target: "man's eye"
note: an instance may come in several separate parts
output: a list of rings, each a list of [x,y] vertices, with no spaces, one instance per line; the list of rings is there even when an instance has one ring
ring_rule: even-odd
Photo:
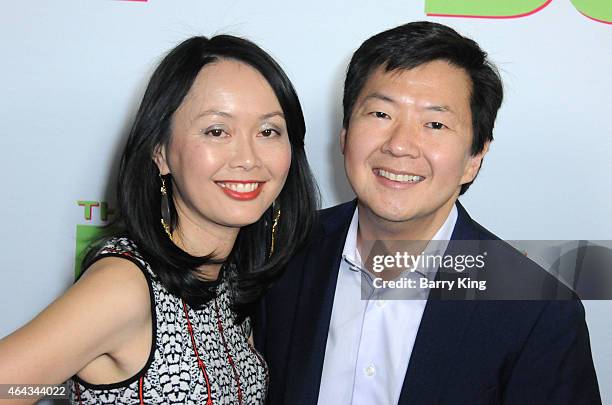
[[[386,119],[390,119],[390,116],[387,114],[383,112],[379,111],[375,111],[371,113],[371,114],[377,118]]]
[[[272,137],[280,134],[277,130],[269,128],[270,129],[265,129],[261,131],[261,135],[264,137]]]
[[[214,137],[219,137],[223,136],[224,132],[222,129],[214,128],[212,129],[210,129],[204,132],[207,135]]]
[[[439,122],[430,122],[426,124],[426,127],[437,130],[440,130],[446,128],[446,125],[443,124]]]

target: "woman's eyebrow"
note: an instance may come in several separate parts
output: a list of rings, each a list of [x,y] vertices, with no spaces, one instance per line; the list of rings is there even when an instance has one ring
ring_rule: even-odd
[[[275,112],[268,113],[261,116],[260,115],[260,119],[264,120],[267,119],[277,116],[283,119],[285,119],[285,118],[284,114],[280,111],[273,111]]]
[[[231,118],[235,117],[230,113],[218,110],[210,109],[198,114],[197,118],[205,116],[209,116],[213,115]],[[259,117],[262,120],[268,119],[277,116],[283,119],[285,118],[284,114],[280,111],[276,111],[264,114]]]
[[[230,118],[233,117],[232,114],[222,111],[218,110],[211,109],[204,111],[199,114],[198,113],[198,117],[214,115],[216,115]]]

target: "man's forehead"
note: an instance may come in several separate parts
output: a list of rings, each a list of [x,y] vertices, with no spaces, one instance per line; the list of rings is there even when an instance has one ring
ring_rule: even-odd
[[[378,66],[370,71],[364,84],[373,79],[393,80],[397,80],[407,76],[415,76],[443,74],[447,77],[450,72],[456,79],[462,79],[472,82],[469,73],[466,69],[451,62],[445,59],[434,59],[436,60],[427,61],[414,66],[404,67],[400,66],[392,67],[386,63]]]
[[[444,100],[448,102],[432,102],[433,110],[441,112],[453,110],[452,104],[459,102],[468,102],[472,91],[472,81],[467,71],[445,60],[435,60],[430,62],[424,63],[409,69],[399,68],[390,70],[384,65],[378,67],[370,73],[362,88],[358,97],[362,103],[371,100],[377,100],[389,102],[398,102],[402,92],[424,92],[429,93],[440,101]]]

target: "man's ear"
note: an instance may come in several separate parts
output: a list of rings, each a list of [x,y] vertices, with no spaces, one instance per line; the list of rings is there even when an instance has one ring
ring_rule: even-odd
[[[479,171],[484,157],[488,151],[490,145],[490,141],[486,141],[481,151],[475,155],[469,157],[467,164],[465,168],[463,176],[461,180],[461,184],[469,183],[473,181],[477,175]]]
[[[167,163],[166,154],[166,147],[162,145],[157,145],[154,150],[153,159],[158,168],[161,175],[165,175],[171,172]]]
[[[345,140],[347,132],[347,130],[346,128],[342,128],[339,135],[340,137],[341,154],[342,153],[344,156],[345,144]]]

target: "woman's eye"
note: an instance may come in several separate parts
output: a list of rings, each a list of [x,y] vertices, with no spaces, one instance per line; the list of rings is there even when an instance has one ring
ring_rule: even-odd
[[[371,113],[371,114],[377,118],[386,119],[390,119],[390,116],[387,114],[383,112],[379,111],[375,111]]]
[[[270,137],[278,135],[280,135],[280,133],[273,129],[269,128],[267,129],[263,129],[265,130],[261,131],[261,135],[264,137]]]
[[[426,124],[426,127],[437,130],[440,130],[448,127],[445,125],[439,122],[430,122]]]
[[[214,137],[220,137],[224,135],[224,131],[222,129],[214,128],[212,129],[210,129],[204,132],[207,135]]]

